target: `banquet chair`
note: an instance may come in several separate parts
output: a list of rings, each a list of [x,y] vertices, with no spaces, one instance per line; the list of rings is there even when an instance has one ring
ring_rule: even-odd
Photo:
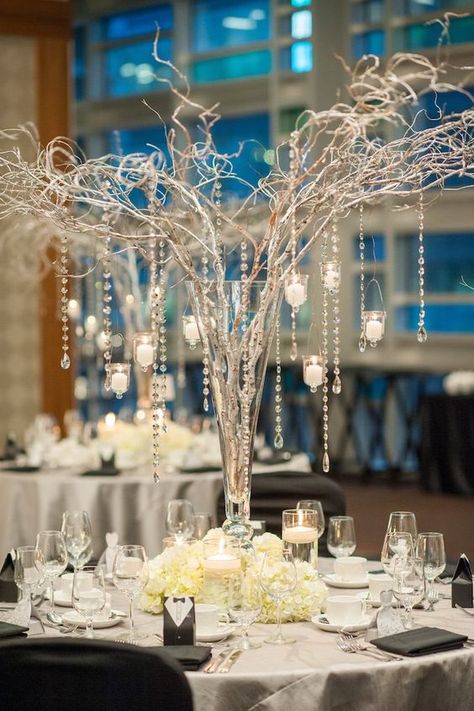
[[[321,501],[327,524],[328,518],[335,515],[344,515],[346,511],[345,497],[341,487],[335,482],[327,477],[313,473],[289,472],[261,473],[256,474],[252,477],[251,498],[251,519],[266,521],[266,531],[281,536],[282,530],[282,510],[296,507],[298,500],[305,499],[313,499]],[[218,502],[218,519],[221,524],[225,518],[224,497],[222,493]],[[319,541],[319,555],[328,556],[325,532]]]
[[[54,638],[48,639],[35,639],[10,640],[0,643],[0,710],[5,711],[91,711],[141,711],[148,709],[159,711],[192,711],[193,705],[190,687],[179,664],[160,650],[152,651],[131,645],[95,640]]]

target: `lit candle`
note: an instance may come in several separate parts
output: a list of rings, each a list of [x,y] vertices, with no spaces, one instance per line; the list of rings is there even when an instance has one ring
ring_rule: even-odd
[[[287,284],[285,297],[287,302],[290,306],[297,307],[301,306],[306,300],[305,294],[305,290],[304,285],[298,282]]]
[[[322,384],[323,380],[323,369],[321,365],[317,364],[308,364],[304,371],[304,381],[308,386],[312,387],[316,387]]]
[[[221,575],[232,574],[240,571],[240,560],[230,554],[224,553],[218,553],[204,560],[204,568],[206,572]]]
[[[128,387],[128,379],[126,373],[118,372],[112,373],[111,382],[111,387],[115,392],[122,393],[126,391]]]
[[[110,412],[106,414],[104,419],[106,428],[107,430],[111,430],[114,428],[116,420],[116,416],[114,412]]]
[[[365,333],[366,337],[370,340],[376,341],[382,339],[382,334],[383,326],[381,322],[373,319],[366,322]]]
[[[154,359],[154,350],[152,345],[147,343],[142,343],[137,346],[136,351],[136,359],[139,364],[143,367],[148,367],[153,363]]]
[[[70,299],[68,303],[68,309],[67,307],[68,316],[73,319],[79,318],[81,311],[80,305],[77,299]]]
[[[299,525],[283,529],[283,538],[286,542],[294,544],[302,544],[313,543],[317,538],[317,529],[311,526]]]
[[[199,340],[200,336],[199,335],[199,331],[195,319],[190,319],[192,320],[187,321],[185,325],[184,334],[185,340],[190,341],[195,341]]]

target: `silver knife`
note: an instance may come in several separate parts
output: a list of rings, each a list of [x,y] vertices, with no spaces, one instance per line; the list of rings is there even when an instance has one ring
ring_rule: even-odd
[[[219,654],[212,658],[202,670],[203,672],[208,673],[214,673],[220,665],[226,659],[229,654],[229,650],[230,649],[226,648],[219,653]]]
[[[233,665],[237,660],[242,652],[242,651],[238,649],[234,649],[220,665],[217,670],[217,673],[228,673]]]

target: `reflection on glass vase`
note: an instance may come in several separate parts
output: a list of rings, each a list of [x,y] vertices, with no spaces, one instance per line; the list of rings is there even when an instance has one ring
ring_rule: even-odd
[[[217,420],[223,468],[226,518],[223,528],[226,534],[242,539],[251,537],[252,529],[249,523],[250,491],[254,440],[270,347],[274,334],[282,298],[282,291],[276,279],[251,283],[247,281],[235,281],[187,282],[188,290],[202,341],[204,368],[208,370],[210,387]]]

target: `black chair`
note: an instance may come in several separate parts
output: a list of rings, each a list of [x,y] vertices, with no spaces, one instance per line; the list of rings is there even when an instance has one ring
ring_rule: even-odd
[[[326,520],[331,516],[338,515],[344,515],[346,511],[345,497],[341,487],[328,477],[312,473],[290,472],[256,473],[252,478],[251,511],[251,518],[257,520],[265,520],[267,532],[281,536],[282,519],[281,514],[284,509],[294,508],[298,500],[305,499],[315,499],[321,501]],[[225,509],[223,493],[218,500],[218,518],[221,523],[225,518]],[[325,532],[319,541],[319,555],[328,555]]]
[[[7,711],[102,711],[142,711],[149,708],[158,711],[192,711],[193,705],[190,687],[179,664],[160,650],[153,651],[125,644],[94,640],[52,638],[48,639],[35,639],[9,640],[0,644],[0,709]]]

